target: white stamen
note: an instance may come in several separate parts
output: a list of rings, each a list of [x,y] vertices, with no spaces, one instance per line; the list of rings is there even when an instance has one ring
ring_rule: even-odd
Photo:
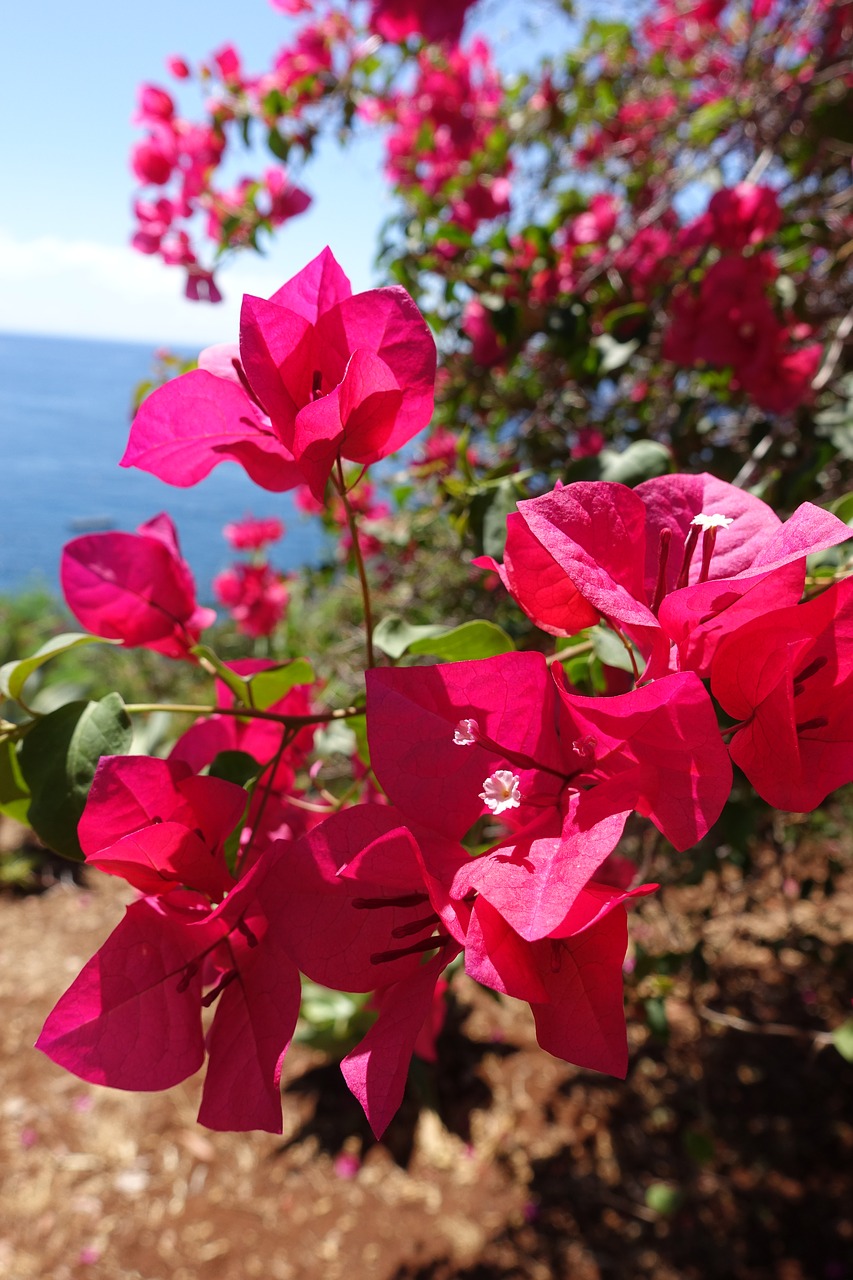
[[[703,530],[728,527],[733,523],[733,519],[722,514],[703,514],[699,513],[692,521],[692,525],[697,526]]]
[[[456,745],[475,745],[479,733],[479,725],[475,719],[461,719],[456,727],[453,740]]]
[[[501,813],[508,809],[520,806],[521,798],[519,787],[519,777],[508,770],[498,770],[487,778],[484,782],[484,790],[480,795],[486,806],[496,815]]]

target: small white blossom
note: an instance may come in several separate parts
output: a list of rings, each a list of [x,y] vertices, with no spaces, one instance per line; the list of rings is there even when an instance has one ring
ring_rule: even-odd
[[[733,523],[733,519],[722,514],[703,514],[699,513],[692,521],[692,525],[697,526],[703,530],[728,527]]]
[[[456,727],[453,740],[456,745],[461,745],[465,746],[475,744],[479,733],[479,725],[475,719],[461,719]]]
[[[521,802],[521,796],[519,788],[519,777],[508,770],[498,770],[487,778],[484,782],[484,789],[480,796],[488,808],[496,815],[515,807],[519,807]]]

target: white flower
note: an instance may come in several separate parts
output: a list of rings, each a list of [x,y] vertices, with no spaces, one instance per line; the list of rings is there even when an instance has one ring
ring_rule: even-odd
[[[733,519],[722,514],[703,514],[699,513],[692,521],[692,525],[697,526],[703,530],[728,527],[733,523]]]
[[[487,778],[484,782],[484,789],[480,796],[488,808],[496,815],[515,807],[519,807],[521,802],[521,796],[519,788],[519,777],[508,770],[498,770]]]
[[[453,740],[456,745],[461,745],[465,746],[475,744],[479,733],[479,725],[475,719],[461,719],[456,727]]]

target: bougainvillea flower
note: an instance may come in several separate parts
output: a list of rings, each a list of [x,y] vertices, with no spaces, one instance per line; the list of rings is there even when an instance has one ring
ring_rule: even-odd
[[[212,1129],[281,1129],[280,1066],[295,1025],[300,1001],[299,973],[259,904],[258,895],[275,854],[269,848],[237,884],[227,871],[222,850],[225,829],[245,799],[242,789],[214,778],[192,778],[181,765],[129,758],[103,762],[81,825],[86,846],[100,845],[89,860],[146,889],[49,1015],[37,1044],[53,1060],[88,1081],[128,1090],[162,1090],[189,1077],[202,1065],[206,1046],[210,1060],[198,1119]],[[202,1027],[202,1008],[218,1001],[215,1017],[206,1038]],[[168,815],[163,822],[153,810],[162,804]],[[196,818],[200,824],[193,834],[185,825]]]
[[[181,556],[176,529],[167,514],[161,514],[140,526],[135,533],[113,532],[85,535],[64,545],[59,576],[68,607],[80,623],[95,634],[121,641],[125,647],[146,647],[173,658],[187,658],[192,647],[198,643],[200,632],[215,621],[215,611],[197,606],[192,572]]]
[[[802,593],[806,554],[840,543],[849,535],[848,527],[833,514],[804,502],[784,525],[766,503],[708,474],[666,476],[642,483],[634,489],[608,482],[579,482],[520,503],[518,512],[509,516],[504,564],[483,556],[474,563],[496,570],[515,599],[538,626],[556,635],[570,635],[603,618],[632,637],[645,657],[654,657],[653,673],[668,669],[671,642],[677,646],[676,664],[706,675],[718,637],[762,611],[795,603]]]
[[[223,529],[223,535],[235,550],[258,550],[273,542],[277,541],[283,536],[285,529],[283,522],[275,517],[258,518],[248,515],[243,520],[227,523]]]
[[[170,759],[184,761],[195,773],[210,765],[217,754],[224,751],[240,751],[252,756],[261,764],[268,764],[278,752],[282,742],[282,724],[263,718],[243,718],[230,714],[214,715],[197,720],[180,737],[170,753]],[[298,732],[282,755],[276,775],[283,769],[291,779],[295,769],[303,767],[313,747],[315,726],[309,724]],[[303,685],[291,689],[284,697],[267,708],[268,712],[290,716],[309,716],[312,711],[309,689]],[[244,678],[279,665],[268,659],[242,659],[226,664],[234,673]],[[218,679],[215,683],[215,704],[228,712],[237,706],[236,694]]]
[[[379,1017],[363,1041],[346,1058],[341,1066],[349,1087],[360,1102],[376,1135],[380,1136],[400,1104],[415,1043],[432,1012],[435,988],[442,971],[460,950],[459,942],[448,933],[432,904],[418,846],[399,813],[387,806],[359,805],[335,814],[290,847],[267,876],[262,897],[266,910],[284,932],[288,949],[304,974],[322,985],[349,991],[380,991]],[[468,860],[462,848],[457,851],[456,866]]]
[[[591,920],[581,929],[532,941],[523,940],[482,895],[475,903],[466,940],[466,971],[485,986],[528,1002],[533,1012],[539,1046],[564,1061],[624,1078],[627,1070],[628,1054],[622,987],[622,967],[627,947],[627,918],[621,894],[589,892],[583,906]]]
[[[185,762],[195,773],[207,768],[222,752],[240,752],[253,758],[261,767],[266,766],[263,788],[256,789],[251,797],[243,831],[240,866],[245,870],[271,840],[296,838],[319,820],[311,811],[291,804],[292,797],[301,795],[295,781],[297,772],[306,767],[308,754],[313,749],[315,726],[310,723],[295,733],[276,721],[260,718],[245,718],[231,714],[214,714],[198,720],[178,739],[169,756],[171,762]],[[309,717],[313,710],[308,687],[298,686],[266,709],[280,715]],[[244,659],[227,664],[237,675],[248,677],[278,665],[270,660]],[[220,680],[216,680],[216,705],[227,711],[237,707],[236,695]],[[268,769],[277,758],[274,770]]]
[[[439,5],[430,0],[374,0],[368,24],[370,28],[384,39],[393,42],[404,41],[409,35],[418,34],[431,43],[450,42],[455,44],[460,40],[466,12],[474,0],[443,0]]]
[[[193,889],[218,902],[235,883],[224,862],[223,844],[243,814],[247,798],[244,788],[222,779],[195,775],[186,763],[139,756],[112,756],[100,760],[78,829],[81,846],[89,864],[122,878],[148,896],[183,887]]]
[[[255,638],[270,635],[284,616],[289,597],[285,579],[268,564],[254,564],[238,563],[214,577],[213,587],[217,600],[228,608],[240,632]]]
[[[811,811],[833,790],[853,779],[853,579],[835,585],[811,601],[753,619],[720,643],[712,666],[712,689],[724,710],[742,722],[730,742],[730,753],[760,795],[779,810]]]
[[[678,848],[690,847],[718,817],[730,790],[731,772],[709,697],[693,673],[672,674],[636,691],[608,699],[583,698],[557,685],[541,653],[512,653],[485,660],[444,664],[427,668],[378,669],[367,672],[367,720],[372,763],[378,780],[417,835],[422,828],[458,841],[488,808],[486,782],[491,779],[516,801],[501,812],[502,821],[519,833],[551,814],[556,829],[538,834],[569,838],[567,818],[579,804],[573,830],[592,830],[608,816],[637,810],[650,818]],[[610,842],[595,839],[596,851],[586,871],[587,879],[610,852],[622,831],[613,829]],[[594,795],[595,817],[585,818]]]
[[[239,349],[218,346],[202,356],[199,369],[171,381],[147,397],[136,416],[122,466],[136,465],[180,486],[194,484],[221,460],[237,460],[257,483],[270,490],[288,489],[305,480],[319,499],[337,457],[367,465],[396,450],[427,424],[432,413],[436,355],[433,338],[410,296],[398,286],[356,294],[328,248],[268,300],[247,296],[243,300]]]

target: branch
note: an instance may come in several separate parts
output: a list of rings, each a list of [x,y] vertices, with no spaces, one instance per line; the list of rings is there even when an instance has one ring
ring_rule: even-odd
[[[703,1018],[712,1023],[741,1031],[764,1035],[781,1036],[809,1041],[819,1048],[833,1043],[833,1033],[826,1031],[818,1031],[777,1023],[756,1023],[737,1016],[723,1013],[713,1009],[706,1005],[699,1005],[696,1010]]]

